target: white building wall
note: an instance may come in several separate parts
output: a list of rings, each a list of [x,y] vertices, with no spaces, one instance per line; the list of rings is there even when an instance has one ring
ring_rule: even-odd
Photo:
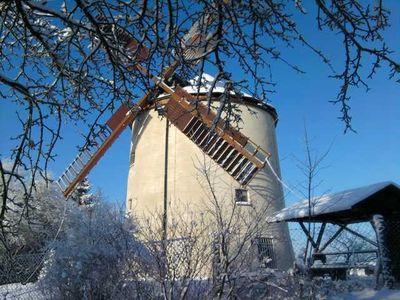
[[[168,186],[169,216],[174,213],[178,213],[178,207],[182,213],[194,212],[202,213],[210,209],[210,191],[202,169],[207,166],[214,191],[219,201],[226,203],[233,203],[234,192],[235,188],[240,188],[239,184],[227,173],[215,163],[181,132],[172,125],[169,129],[168,140]],[[135,159],[129,170],[127,200],[127,210],[134,213],[139,219],[163,210],[165,163],[166,119],[161,119],[154,110],[143,113],[135,122],[132,131],[132,143],[131,156],[133,152]],[[248,104],[251,111],[244,105],[240,105],[243,122],[241,132],[271,154],[270,162],[280,176],[279,160],[275,130],[275,120],[271,113],[262,107]],[[281,185],[267,166],[247,185],[251,205],[239,207],[238,213],[252,213],[252,211],[266,211],[267,215],[284,208],[284,199]],[[278,269],[287,269],[293,265],[293,252],[287,226],[287,224],[280,224],[269,225],[264,231],[263,236],[273,236]]]

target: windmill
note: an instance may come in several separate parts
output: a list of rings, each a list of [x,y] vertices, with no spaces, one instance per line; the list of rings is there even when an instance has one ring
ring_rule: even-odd
[[[259,170],[265,166],[265,161],[270,154],[257,145],[249,138],[233,127],[225,124],[222,120],[217,120],[217,115],[203,104],[199,102],[197,98],[178,85],[173,87],[165,82],[174,74],[180,62],[175,61],[172,65],[165,69],[161,77],[154,76],[140,64],[148,58],[149,50],[121,28],[106,23],[99,27],[105,36],[112,34],[116,35],[128,58],[134,56],[136,64],[132,67],[139,70],[154,81],[154,87],[150,90],[135,104],[131,107],[125,104],[118,108],[103,126],[99,127],[92,138],[76,157],[57,181],[65,197],[69,196],[77,186],[88,174],[127,126],[133,122],[139,113],[149,107],[149,100],[159,88],[171,96],[169,100],[164,106],[165,117],[181,131],[230,175],[243,186],[247,185]],[[207,15],[196,22],[184,37],[182,42],[183,54],[184,58],[193,62],[212,47],[212,42],[203,29],[213,21],[212,16]],[[101,22],[105,17],[97,17]]]
[[[155,211],[162,204],[163,217],[162,221],[163,233],[163,240],[167,240],[167,221],[172,210],[169,205],[170,197],[176,190],[187,191],[179,195],[188,201],[187,204],[193,206],[201,201],[201,191],[195,178],[195,168],[192,163],[193,155],[201,154],[209,158],[223,175],[222,181],[235,183],[233,194],[237,196],[236,203],[244,208],[266,207],[270,205],[268,213],[272,213],[284,207],[284,199],[281,184],[265,165],[272,166],[279,171],[279,163],[275,135],[275,126],[278,118],[274,108],[247,95],[247,105],[252,105],[259,115],[257,120],[249,116],[245,116],[244,128],[240,131],[227,124],[212,110],[203,104],[195,88],[169,84],[169,79],[174,76],[179,64],[178,59],[165,69],[159,77],[153,75],[143,66],[150,51],[129,34],[119,28],[104,22],[101,29],[105,35],[112,34],[120,40],[118,47],[122,47],[125,55],[122,59],[135,58],[133,67],[154,81],[154,85],[135,105],[124,104],[114,112],[104,125],[99,127],[92,138],[77,156],[57,181],[67,199],[76,187],[87,175],[126,127],[132,124],[132,137],[138,140],[138,128],[143,128],[143,116],[155,115],[150,125],[154,130],[147,128],[141,142],[131,149],[131,162],[128,178],[127,212],[133,211],[133,202],[137,197],[141,206],[134,209],[136,214],[147,211]],[[274,224],[259,240],[258,250],[264,253],[272,253],[275,258],[273,265],[281,269],[290,268],[294,259],[287,224]],[[212,38],[205,30],[213,21],[213,17],[207,15],[194,24],[183,39],[182,46],[184,59],[196,65],[200,57],[209,51],[213,44]],[[168,176],[168,135],[170,124],[174,135],[179,133],[179,140],[183,147],[180,152],[175,148],[174,153],[178,153],[180,179],[174,180],[174,187],[169,189],[170,184]],[[153,108],[158,108],[166,122],[161,122]],[[164,164],[157,160],[156,155],[163,158]],[[164,132],[166,138],[161,146]],[[251,204],[246,198],[253,199]],[[176,165],[169,167],[177,169]],[[159,90],[164,91],[160,96]],[[209,101],[216,101],[215,97]],[[244,115],[250,113],[243,111]]]

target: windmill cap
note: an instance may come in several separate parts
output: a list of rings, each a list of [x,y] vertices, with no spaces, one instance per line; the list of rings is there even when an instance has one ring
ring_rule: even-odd
[[[216,78],[211,75],[206,73],[202,73],[201,80],[199,80],[200,76],[196,76],[196,77],[185,82],[188,84],[182,87],[187,92],[191,94],[207,94],[212,88],[212,94],[214,95],[223,94],[226,89],[226,80],[219,80],[213,84]],[[265,110],[272,116],[276,125],[278,121],[278,115],[274,106],[251,95],[247,93],[240,90],[232,90],[229,94],[236,95],[240,95],[247,103]],[[168,94],[164,93],[158,96],[159,98],[167,96]]]
[[[212,87],[212,94],[221,94],[225,92],[226,86],[226,80],[218,80],[213,87],[214,80],[215,82],[215,77],[207,73],[203,73],[201,77],[201,81],[199,81],[200,76],[196,76],[195,78],[189,80],[189,85],[182,88],[190,94],[205,94],[209,92]],[[270,104],[263,101],[247,93],[240,90],[235,92],[233,91],[229,92],[233,95],[240,93],[239,94],[247,101],[254,105],[262,108],[268,111],[272,115],[274,119],[276,124],[278,120],[278,116],[275,107]]]

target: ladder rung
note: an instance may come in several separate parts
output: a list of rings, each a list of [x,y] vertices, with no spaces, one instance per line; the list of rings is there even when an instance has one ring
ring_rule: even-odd
[[[189,132],[192,126],[193,126],[197,118],[196,117],[192,117],[185,127],[183,128],[182,132],[186,134],[187,134],[188,130]]]
[[[243,180],[242,183],[243,185],[247,185],[247,184],[255,175],[259,169],[255,166],[254,167]]]
[[[66,173],[64,173],[69,182],[72,182],[74,180],[75,176],[75,175],[71,173],[73,172],[70,172],[69,168],[64,172]]]
[[[66,185],[64,184],[62,184],[58,181],[57,180],[57,184],[62,192],[64,192],[66,188]]]
[[[107,126],[109,125],[103,125],[103,131],[108,134],[106,135],[109,136],[112,132],[112,130]]]
[[[226,148],[216,160],[218,164],[221,164],[226,158],[233,148],[233,147],[228,144],[228,146]]]
[[[73,171],[77,174],[79,173],[79,169],[76,169],[75,166],[74,167],[76,161],[74,160],[71,164],[70,166]]]
[[[71,182],[69,181],[67,175],[66,177],[65,171],[60,178],[61,179],[64,181],[67,181],[68,184]],[[64,178],[66,179],[63,179]]]
[[[240,172],[244,166],[245,165],[247,164],[248,160],[243,156],[242,155],[241,159],[234,169],[232,170],[231,175],[234,177],[236,177]]]
[[[207,131],[207,127],[203,125],[202,125],[191,135],[190,139],[191,138],[195,143],[196,141],[201,135],[206,129]]]
[[[233,147],[230,148],[232,148],[230,152],[226,155],[225,159],[221,162],[221,166],[225,169],[230,163],[234,158],[237,152]]]
[[[65,172],[66,175],[69,176],[70,179],[72,177],[73,180],[74,176],[74,175],[71,171],[70,164]]]
[[[229,172],[231,172],[233,168],[237,165],[242,157],[241,153],[239,153],[239,152],[235,150],[236,151],[235,155],[230,164],[226,167],[226,171]]]
[[[65,181],[64,183],[64,179],[63,181],[61,177],[57,180],[57,183],[62,190],[65,189],[60,185],[66,186]]]
[[[191,138],[196,136],[205,126],[204,124],[199,121],[197,121],[199,122],[195,124],[192,129],[188,134]]]
[[[60,181],[67,186],[71,183],[70,182],[66,175],[64,174],[60,177]]]
[[[106,140],[107,136],[104,136],[106,135],[100,133],[99,131],[96,135],[97,135],[95,139],[97,138],[100,139],[100,140],[102,143]]]
[[[205,126],[203,130],[204,131],[201,131],[195,141],[196,143],[196,144],[200,145],[201,141],[203,141],[206,135],[207,137],[209,133],[209,131],[208,127]]]
[[[216,142],[211,143],[209,149],[208,147],[207,154],[211,156],[213,155],[213,154],[216,150],[224,141],[224,140],[219,137],[217,137],[215,141]]]
[[[89,158],[89,159],[96,153],[97,149],[92,145],[91,145],[87,147],[86,151]]]
[[[70,169],[67,169],[66,173],[65,171],[65,175],[66,177],[68,182],[71,183],[73,182],[77,175],[78,174],[74,174]]]
[[[73,174],[70,169],[69,169],[66,174],[67,175],[69,180],[72,182],[73,182],[77,175],[78,174]]]
[[[206,139],[205,140],[201,146],[206,153],[208,153],[208,152],[217,141],[218,141],[219,137],[217,134],[213,133],[214,134],[210,137],[209,137]]]
[[[91,152],[92,147],[89,145],[88,145],[83,149],[83,153],[85,153],[89,158],[92,157],[92,150]]]
[[[99,131],[99,136],[100,136],[104,139],[102,140],[106,140],[107,139],[109,135],[108,136],[104,130],[100,130],[102,131]]]
[[[197,136],[193,141],[199,146],[201,140],[202,141],[204,137],[205,136],[208,134],[208,128],[204,128]]]
[[[201,125],[201,122],[195,117],[193,117],[189,122],[186,127],[185,127],[183,131],[185,134],[189,134],[191,132],[195,130],[195,126],[198,126],[199,122]]]
[[[76,161],[81,165],[82,169],[85,165],[80,156],[80,153],[76,158]]]
[[[251,169],[252,164],[253,165],[251,161],[247,161],[247,163],[242,167],[240,171],[235,178],[237,181],[241,182],[241,181],[247,174]]]
[[[72,171],[77,175],[79,172],[74,168],[72,163],[71,163],[68,168],[69,169],[71,173],[72,175],[73,173],[71,171]]]
[[[206,142],[212,138],[212,134],[210,130],[208,130],[206,135],[204,135],[204,137],[200,140],[198,142],[199,147],[202,148],[208,143]]]
[[[74,166],[78,169],[80,169],[80,165],[78,161],[78,156],[77,155],[71,164],[74,165],[76,165]]]
[[[95,151],[94,154],[99,148],[101,143],[99,143],[95,140],[91,140],[90,143],[91,141],[91,145],[94,149],[95,147]]]
[[[61,180],[60,179],[59,185],[62,190],[64,190],[68,187],[70,183],[69,181]]]
[[[86,157],[86,162],[89,161],[92,156],[89,150],[87,148],[82,151],[84,152],[81,152],[82,157],[83,159],[85,155]]]
[[[223,141],[216,151],[210,156],[215,160],[221,155],[224,150],[225,152],[226,146],[227,148],[229,144],[225,141],[223,139]]]

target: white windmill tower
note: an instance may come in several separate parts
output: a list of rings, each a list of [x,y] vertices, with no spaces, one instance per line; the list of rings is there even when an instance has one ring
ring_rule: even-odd
[[[128,181],[127,211],[133,211],[140,217],[160,209],[164,211],[165,217],[163,221],[165,226],[169,216],[175,212],[170,207],[192,207],[194,212],[203,213],[202,203],[208,198],[203,185],[199,183],[200,175],[195,161],[204,156],[212,166],[213,174],[213,185],[217,197],[223,199],[228,191],[233,199],[225,199],[238,207],[237,212],[244,214],[248,211],[265,211],[267,215],[283,208],[284,200],[281,185],[268,165],[279,172],[279,163],[275,131],[277,120],[277,113],[273,107],[245,94],[240,97],[233,95],[231,101],[236,104],[242,112],[243,127],[240,131],[225,123],[201,101],[209,91],[211,78],[207,77],[203,78],[203,85],[200,90],[192,86],[169,85],[165,81],[171,77],[178,66],[177,61],[164,71],[162,78],[153,76],[139,63],[147,58],[149,51],[130,35],[112,25],[103,27],[103,31],[117,33],[128,54],[135,53],[135,67],[154,80],[156,86],[145,95],[132,107],[123,104],[95,134],[93,142],[80,153],[58,180],[59,185],[67,198],[90,171],[126,127],[132,123],[132,134],[131,163]],[[258,249],[273,258],[273,266],[282,269],[288,269],[293,261],[293,252],[286,224],[271,225],[260,234]],[[185,55],[192,58],[205,49],[197,46],[204,36],[195,24],[189,32],[185,45],[187,50]],[[226,92],[222,84],[217,84],[211,93],[213,102]],[[165,93],[158,96],[155,102],[150,100],[157,89],[162,89]],[[158,113],[153,109],[162,107],[164,118],[159,118]]]

